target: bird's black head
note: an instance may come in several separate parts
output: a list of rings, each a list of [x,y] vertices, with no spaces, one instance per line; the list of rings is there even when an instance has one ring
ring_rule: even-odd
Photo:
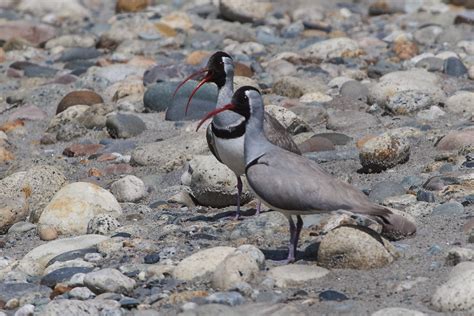
[[[226,82],[226,78],[229,73],[234,71],[234,67],[232,58],[226,53],[221,51],[218,51],[211,56],[208,61],[207,66],[208,72],[206,77],[209,77],[208,81],[213,82],[220,88],[224,86]]]
[[[197,127],[197,131],[203,123],[208,119],[224,111],[230,110],[243,116],[247,122],[253,112],[260,111],[263,113],[263,104],[260,92],[255,88],[251,86],[243,86],[234,93],[232,98],[231,103],[210,112],[201,120]]]

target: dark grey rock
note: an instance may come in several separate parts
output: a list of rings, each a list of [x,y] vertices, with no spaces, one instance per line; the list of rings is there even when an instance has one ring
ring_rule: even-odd
[[[359,155],[358,151],[355,149],[347,149],[349,150],[344,150],[336,151],[338,150],[331,151],[315,152],[305,153],[304,156],[318,163],[323,163],[333,161],[350,160],[354,160],[358,159],[358,155]]]
[[[444,67],[444,62],[442,59],[435,57],[427,57],[417,62],[415,66],[419,68],[423,68],[431,72],[439,71],[443,71]]]
[[[384,181],[376,183],[372,189],[369,195],[369,199],[375,202],[380,203],[386,198],[388,197],[401,195],[406,193],[405,189],[399,182],[389,181]]]
[[[93,59],[99,57],[102,53],[96,49],[91,47],[87,48],[83,47],[75,47],[77,48],[73,48],[69,49],[62,53],[61,57],[57,60],[60,62],[67,62],[75,60],[82,60]]]
[[[303,31],[305,27],[303,23],[300,21],[296,21],[289,25],[284,27],[281,31],[281,33],[282,37],[287,38],[294,38],[300,35]]]
[[[340,292],[332,290],[328,290],[321,292],[318,296],[321,301],[341,301],[348,300],[348,297],[344,294]]]
[[[69,141],[76,138],[83,136],[87,133],[87,128],[85,127],[81,124],[77,122],[71,122],[63,125],[60,125],[56,133],[56,139],[59,141]]]
[[[152,254],[147,254],[144,258],[144,263],[148,264],[152,264],[156,263],[160,261],[160,257],[159,253],[150,253]]]
[[[384,60],[380,60],[374,65],[369,66],[368,69],[368,76],[371,78],[378,78],[388,73],[400,70],[402,68],[400,64],[397,64],[389,62]]]
[[[459,179],[455,177],[443,176],[434,176],[426,181],[423,185],[423,189],[424,188],[431,191],[437,191],[442,190],[445,186],[453,184],[459,184],[460,180]]]
[[[273,44],[278,45],[282,43],[283,43],[283,39],[279,37],[274,29],[267,26],[263,26],[258,28],[256,34],[256,41],[264,45],[271,45]]]
[[[78,273],[87,273],[92,271],[92,268],[84,267],[64,267],[66,268],[61,268],[53,271],[49,273],[41,278],[40,284],[47,286],[53,289],[57,283],[61,283],[66,281],[70,279],[74,275]]]
[[[36,297],[38,300],[42,298],[48,298],[52,290],[47,286],[28,283],[0,283],[0,301],[6,302],[14,298],[18,299],[27,297]]]
[[[24,68],[24,75],[27,77],[34,77],[47,78],[54,77],[58,71],[57,69],[52,68],[44,66],[36,65],[33,64],[28,66]]]
[[[341,133],[329,132],[325,133],[323,133],[315,134],[314,137],[316,136],[325,138],[329,140],[335,145],[345,145],[349,143],[352,139],[351,137]]]
[[[136,141],[132,140],[120,139],[105,139],[100,141],[100,144],[102,144],[106,146],[99,152],[102,153],[126,153],[136,148],[137,144]]]
[[[120,113],[108,116],[106,122],[106,127],[109,134],[114,138],[128,138],[136,136],[140,134],[146,130],[146,126],[142,119],[132,114],[125,114]]]
[[[129,309],[133,308],[139,305],[140,303],[140,301],[134,298],[129,297],[125,297],[121,299],[120,299],[119,303],[121,304],[121,307]]]
[[[340,92],[341,96],[347,97],[351,99],[358,100],[365,103],[367,100],[369,92],[367,87],[358,81],[353,80],[345,82],[341,87]]]
[[[244,301],[243,297],[240,293],[231,291],[233,292],[217,292],[207,297],[206,300],[208,303],[223,304],[231,306],[241,305]]]
[[[421,187],[423,185],[424,181],[423,179],[417,176],[407,176],[402,179],[401,184],[406,190],[413,188]]]
[[[62,262],[76,259],[80,258],[84,258],[85,255],[89,253],[97,253],[97,249],[95,248],[84,248],[84,249],[69,251],[61,254],[53,258],[47,263],[46,267],[50,266],[51,265],[56,262]]]
[[[185,109],[189,96],[198,83],[199,82],[192,80],[183,85],[173,99],[174,92],[179,83],[180,82],[167,82],[157,83],[149,87],[145,93],[144,98],[144,104],[145,108],[151,111],[161,112],[166,110],[166,119],[171,121],[188,120],[200,119],[208,112],[214,109],[217,99],[217,89],[215,85],[211,84],[204,85],[194,96],[191,102],[187,115],[185,115]]]
[[[433,209],[432,215],[450,216],[461,215],[464,213],[464,207],[461,203],[454,201],[450,202],[447,202],[440,205]]]
[[[468,72],[467,68],[465,66],[462,62],[462,61],[457,58],[453,57],[448,57],[444,62],[444,73],[445,73],[450,76],[459,77],[466,75]]]
[[[417,193],[417,201],[422,201],[432,203],[436,202],[435,201],[435,197],[434,193],[430,191],[420,190]]]

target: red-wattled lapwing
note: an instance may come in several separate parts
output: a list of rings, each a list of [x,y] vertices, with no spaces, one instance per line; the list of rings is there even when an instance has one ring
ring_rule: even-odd
[[[315,162],[274,145],[267,138],[264,132],[264,107],[261,95],[257,89],[247,86],[237,89],[230,103],[211,112],[199,123],[198,128],[209,118],[229,112],[233,112],[243,117],[246,126],[244,144],[245,172],[250,187],[257,197],[271,208],[282,213],[288,218],[290,227],[290,242],[287,262],[294,262],[299,237],[303,224],[302,215],[343,210],[365,215],[372,217],[382,224],[384,232],[388,234],[399,233],[406,235],[415,233],[416,229],[415,225],[400,215],[394,214],[389,210],[368,200],[367,196],[355,187],[334,177],[326,172]],[[296,225],[293,219],[296,215]]]
[[[233,171],[237,178],[237,186],[238,192],[236,218],[240,218],[240,198],[242,190],[242,184],[241,177],[245,172],[244,150],[245,118],[237,113],[227,111],[214,116],[212,123],[208,126],[206,136],[209,148],[215,157]],[[197,75],[205,73],[206,75],[195,88],[190,95],[186,108],[187,112],[192,97],[205,82],[212,82],[216,84],[218,88],[218,97],[216,107],[218,109],[224,105],[228,104],[231,100],[233,93],[234,64],[232,59],[226,52],[217,52],[208,59],[207,67],[191,75],[182,82],[176,89],[176,92],[186,82]],[[265,112],[264,115],[264,133],[271,143],[298,154],[302,154],[299,149],[285,129],[275,118]],[[257,215],[260,210],[260,201],[257,207]]]

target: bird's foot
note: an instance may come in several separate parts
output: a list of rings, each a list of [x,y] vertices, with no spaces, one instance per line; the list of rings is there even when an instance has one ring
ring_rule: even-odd
[[[237,221],[241,219],[241,215],[240,212],[237,211],[233,219]]]
[[[260,215],[261,211],[261,206],[262,202],[260,200],[257,202],[256,211],[255,215],[258,216]]]

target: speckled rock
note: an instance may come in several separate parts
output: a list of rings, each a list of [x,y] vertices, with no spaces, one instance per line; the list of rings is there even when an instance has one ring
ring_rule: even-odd
[[[295,135],[300,133],[307,132],[312,130],[308,123],[307,123],[295,113],[281,106],[271,104],[266,106],[265,105],[265,110],[272,116],[280,122],[287,130],[290,134]]]
[[[91,218],[87,226],[87,234],[91,234],[108,235],[115,230],[121,226],[120,222],[113,216],[109,214],[99,214]]]
[[[320,59],[324,60],[329,58],[349,56],[356,54],[359,49],[359,46],[357,42],[353,40],[346,37],[339,37],[318,42],[304,49],[303,52],[309,57]]]
[[[328,268],[357,269],[363,269],[380,268],[394,261],[397,256],[396,251],[390,243],[384,240],[378,235],[373,236],[366,231],[348,227],[339,227],[329,232],[322,240],[318,252],[318,263],[323,266]]]
[[[54,197],[46,207],[40,217],[38,223],[43,224],[51,225],[61,234],[73,233],[77,234],[86,233],[88,224],[91,218],[98,214],[107,213],[116,216],[120,215],[122,211],[120,206],[113,195],[109,192],[94,184],[82,182],[76,182],[63,187]]]
[[[137,177],[132,175],[128,175],[116,181],[111,185],[110,189],[119,202],[133,202],[139,200],[144,197],[145,197],[147,193],[145,185],[141,179]]]
[[[388,99],[386,106],[389,110],[396,114],[404,115],[428,108],[432,104],[432,100],[430,94],[420,91],[404,91],[396,93]]]
[[[244,282],[248,282],[255,278],[259,271],[259,267],[255,258],[244,252],[235,252],[228,255],[216,268],[212,277],[212,283],[213,287],[223,290],[230,290],[240,283]]]
[[[242,23],[255,22],[261,21],[269,14],[273,7],[269,1],[262,1],[234,0],[223,0],[219,2],[219,10],[221,15],[227,19],[231,21],[237,21]]]
[[[405,162],[409,159],[410,151],[410,145],[406,139],[394,136],[387,133],[381,135],[370,139],[360,148],[359,158],[362,165],[367,171],[376,172],[388,169]]]
[[[448,281],[437,288],[431,299],[431,303],[436,310],[441,312],[472,311],[474,308],[474,270],[469,269],[450,278]]]
[[[474,93],[467,91],[460,91],[455,94],[446,100],[446,108],[449,112],[456,113],[464,113],[467,115],[474,115]]]
[[[236,204],[237,198],[237,182],[235,174],[226,166],[218,162],[214,156],[196,156],[190,161],[186,173],[190,174],[190,182],[189,184],[193,197],[202,205],[214,207],[224,207]],[[241,203],[244,204],[251,200],[251,194],[245,187],[241,197]],[[183,175],[181,179],[189,178],[189,175]]]
[[[275,280],[275,285],[279,287],[286,288],[297,288],[303,285],[307,282],[310,282],[323,277],[329,273],[329,270],[315,265],[311,265],[291,264],[292,265],[287,265],[275,267],[270,269],[267,276]]]
[[[178,279],[187,280],[191,280],[197,278],[202,277],[208,273],[214,272],[217,268],[224,260],[227,256],[235,252],[235,248],[229,247],[220,246],[199,251],[188,257],[184,259],[178,264],[173,273],[173,276]]]

